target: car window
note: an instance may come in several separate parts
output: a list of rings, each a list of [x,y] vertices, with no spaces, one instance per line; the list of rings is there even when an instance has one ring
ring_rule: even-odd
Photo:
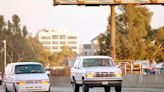
[[[96,59],[95,58],[93,59],[84,59],[83,63],[83,67],[89,67],[102,66],[114,66],[114,65],[112,61],[113,60],[107,59],[98,59],[100,58]]]
[[[5,69],[5,74],[10,74],[12,65],[10,64],[9,63]]]
[[[41,65],[31,64],[29,65],[17,65],[15,68],[15,74],[22,74],[35,73],[45,73],[45,72],[42,66]]]
[[[160,70],[161,74],[164,74],[164,68],[161,68],[161,72]]]
[[[164,64],[162,64],[162,67],[164,67]]]
[[[74,63],[74,66],[72,67],[79,68],[80,60],[81,59],[76,59]]]

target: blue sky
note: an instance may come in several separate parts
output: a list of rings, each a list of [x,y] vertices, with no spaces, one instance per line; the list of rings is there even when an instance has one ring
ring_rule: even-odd
[[[6,21],[7,20],[11,20],[11,18],[13,14],[17,14],[21,19],[21,23],[22,25],[26,25],[29,31],[30,32],[35,33],[41,29],[46,28],[65,28],[72,32],[76,32],[79,33],[80,41],[80,42],[85,43],[89,43],[92,38],[93,38],[100,33],[105,31],[107,26],[107,19],[110,13],[110,7],[108,6],[95,7],[75,6],[53,6],[53,0],[0,0],[0,14],[5,16]],[[152,6],[147,6],[154,14],[152,19],[151,24],[153,28],[157,28],[161,26],[164,26],[164,6],[158,5],[154,5],[156,6],[150,5]],[[116,13],[119,13],[118,9],[117,11],[116,9]]]

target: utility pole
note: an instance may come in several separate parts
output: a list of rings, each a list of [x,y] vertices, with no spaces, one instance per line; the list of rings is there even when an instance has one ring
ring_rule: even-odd
[[[116,23],[115,18],[115,5],[111,5],[110,8],[111,6],[111,19],[110,17],[111,21],[111,31],[110,29],[111,37],[111,56],[113,59],[114,61],[116,59],[115,48],[116,35],[115,37],[116,33],[116,25],[115,21]]]
[[[5,72],[6,64],[6,40],[3,40],[4,46],[4,70]]]

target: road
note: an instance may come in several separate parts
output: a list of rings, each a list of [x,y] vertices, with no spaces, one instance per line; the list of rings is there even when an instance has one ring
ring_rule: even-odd
[[[164,89],[152,88],[123,88],[122,92],[164,92]],[[72,87],[64,87],[52,86],[51,88],[51,92],[73,92]],[[92,88],[91,87],[90,92],[104,92],[103,88]],[[0,87],[0,92],[4,92],[3,86],[1,84]],[[113,87],[111,90],[111,92],[115,92]],[[80,92],[82,92],[81,90]]]

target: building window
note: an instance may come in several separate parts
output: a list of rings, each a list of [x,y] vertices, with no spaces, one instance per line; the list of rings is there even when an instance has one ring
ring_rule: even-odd
[[[69,36],[66,38],[71,39],[77,39],[77,36]]]
[[[66,36],[64,35],[60,35],[60,39],[66,39]]]
[[[49,46],[44,46],[44,48],[50,50],[52,48]]]
[[[65,41],[61,41],[60,44],[66,44],[66,42]]]
[[[75,41],[68,41],[68,44],[77,44],[77,42]]]
[[[58,47],[56,46],[51,47],[54,49],[58,49]]]
[[[52,39],[58,39],[58,35],[52,35]]]
[[[51,39],[51,37],[49,36],[41,36],[41,39]]]
[[[75,46],[70,46],[71,49],[77,49],[77,47]]]
[[[54,44],[58,44],[58,42],[56,41],[51,42]]]
[[[65,46],[60,46],[60,49],[63,49],[64,47]]]
[[[51,42],[49,41],[41,41],[42,44],[51,44]]]

